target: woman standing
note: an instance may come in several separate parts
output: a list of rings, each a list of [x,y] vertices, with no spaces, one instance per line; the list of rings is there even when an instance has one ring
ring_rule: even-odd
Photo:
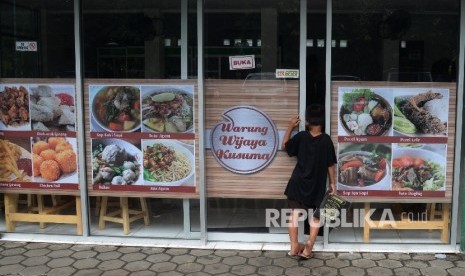
[[[307,107],[306,114],[306,130],[299,132],[291,138],[291,133],[295,127],[297,127],[300,121],[298,115],[292,118],[284,136],[282,143],[282,149],[286,151],[290,156],[297,156],[297,162],[284,193],[287,197],[287,207],[292,210],[291,217],[288,227],[291,245],[291,249],[288,254],[290,256],[299,256],[305,259],[309,259],[313,257],[313,248],[319,229],[319,208],[322,200],[326,192],[326,186],[328,175],[330,186],[330,194],[334,193],[336,189],[335,184],[335,171],[336,157],[333,143],[329,135],[323,132],[325,123],[324,110],[321,105],[314,104]],[[305,245],[298,244],[298,219],[301,214],[301,210],[307,210],[310,224],[310,235]]]

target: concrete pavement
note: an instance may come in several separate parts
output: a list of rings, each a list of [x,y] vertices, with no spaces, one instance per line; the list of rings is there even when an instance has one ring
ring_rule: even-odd
[[[433,276],[448,275],[465,275],[465,254],[436,254],[372,253],[342,253],[316,252],[314,258],[309,260],[303,260],[293,257],[288,257],[284,251],[253,251],[190,249],[96,245],[35,243],[0,241],[0,275],[23,276],[29,276],[103,275],[113,276],[124,275],[167,275],[171,276],[182,275],[293,275],[345,275],[349,276],[372,275],[380,276],[387,275],[429,275]]]

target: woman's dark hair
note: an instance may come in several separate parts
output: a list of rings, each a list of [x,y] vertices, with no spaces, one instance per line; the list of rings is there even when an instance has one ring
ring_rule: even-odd
[[[325,122],[325,114],[323,106],[319,104],[310,104],[306,109],[306,115],[305,120],[306,118],[306,124],[310,126],[321,126],[322,130],[324,130]]]

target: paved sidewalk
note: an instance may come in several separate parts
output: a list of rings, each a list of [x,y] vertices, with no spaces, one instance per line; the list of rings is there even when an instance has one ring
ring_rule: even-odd
[[[413,254],[391,253],[339,253],[317,252],[314,258],[309,260],[301,260],[288,256],[282,251],[253,251],[185,249],[117,246],[34,243],[0,241],[0,275],[25,276],[45,275],[49,276],[84,275],[106,275],[110,276],[127,275],[167,275],[171,276],[182,275],[335,275],[351,275],[355,276],[366,275],[429,275],[433,276],[448,275],[465,275],[465,254]]]

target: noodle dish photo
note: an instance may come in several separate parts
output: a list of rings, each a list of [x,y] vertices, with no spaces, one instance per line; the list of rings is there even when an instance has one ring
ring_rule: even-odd
[[[193,149],[188,149],[186,144],[179,143],[175,140],[157,139],[153,140],[142,140],[143,158],[143,177],[147,185],[170,186],[194,185],[194,181],[193,177],[194,173],[194,160]]]

